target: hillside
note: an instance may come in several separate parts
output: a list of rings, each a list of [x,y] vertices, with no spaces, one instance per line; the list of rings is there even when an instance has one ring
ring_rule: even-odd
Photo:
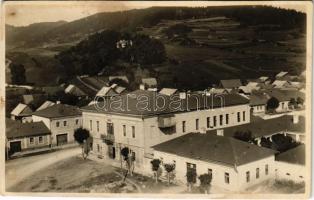
[[[28,60],[38,60],[37,64],[28,61],[26,67],[33,69],[39,65],[43,67],[43,74],[46,68],[50,75],[49,81],[29,73],[26,77],[32,82],[43,85],[52,83],[63,70],[58,60],[54,56],[77,44],[93,33],[102,31],[106,29],[111,29],[123,32],[134,32],[149,35],[159,40],[164,44],[168,58],[167,62],[149,67],[150,74],[158,77],[161,86],[200,89],[216,83],[221,79],[240,77],[241,78],[253,78],[263,75],[272,75],[281,70],[286,70],[293,74],[299,74],[301,70],[305,68],[305,15],[291,10],[286,10],[268,7],[243,7],[178,8],[170,7],[166,8],[158,7],[120,12],[101,13],[71,22],[52,23],[46,28],[39,29],[42,31],[36,31],[39,25],[45,27],[46,23],[23,27],[23,31],[17,31],[17,27],[6,27],[6,41],[7,45],[14,48],[7,49],[7,57],[14,61],[23,61],[20,57],[23,51],[23,57],[28,57]],[[189,28],[186,34],[164,32],[177,24],[183,24]],[[132,73],[138,67],[126,65],[118,70],[113,69],[108,73],[121,74],[127,70]],[[27,35],[36,32],[36,37]],[[149,66],[142,65],[142,69]]]

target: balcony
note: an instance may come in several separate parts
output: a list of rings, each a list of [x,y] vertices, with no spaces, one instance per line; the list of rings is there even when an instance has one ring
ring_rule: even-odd
[[[159,128],[167,128],[174,127],[176,124],[176,120],[174,115],[172,114],[170,115],[164,115],[158,116],[158,124]]]
[[[115,138],[113,134],[101,134],[101,138],[103,141],[104,142],[109,145],[112,145],[114,143],[115,139]]]

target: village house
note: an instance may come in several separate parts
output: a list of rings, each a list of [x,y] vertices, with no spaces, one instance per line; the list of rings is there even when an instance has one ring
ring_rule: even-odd
[[[250,95],[250,104],[252,111],[253,114],[265,113],[266,111],[266,106],[268,99],[269,99],[267,95],[263,93],[252,93],[254,94]]]
[[[174,96],[163,95],[156,92],[144,90],[138,90],[121,96],[121,101],[108,100],[105,104],[100,103],[88,106],[82,108],[83,127],[89,130],[93,138],[93,153],[97,155],[120,163],[121,159],[120,150],[125,147],[129,148],[135,158],[135,169],[139,170],[143,173],[151,173],[151,168],[150,160],[153,158],[153,151],[152,146],[192,132],[203,130],[213,130],[245,124],[250,122],[250,109],[248,99],[236,94],[221,95],[217,97],[198,94],[194,95],[190,94],[182,95],[178,94]],[[119,101],[123,106],[119,108]],[[166,105],[166,107],[161,107],[161,105]]]
[[[243,85],[240,79],[231,79],[227,80],[222,80],[220,81],[220,85],[218,85],[222,88],[229,89],[237,89],[241,86],[243,86]]]
[[[82,124],[81,112],[78,107],[62,104],[56,104],[41,110],[37,111],[33,113],[32,118],[34,122],[42,121],[48,128],[51,132],[51,143],[54,147],[56,145],[58,146],[66,144],[75,142],[74,137],[74,131],[78,128],[80,128]]]
[[[307,174],[308,172],[305,166],[305,146],[306,145],[302,144],[294,148],[282,153],[278,154],[275,158],[276,162],[275,161],[276,167],[276,179],[279,180],[286,180],[296,182],[296,183],[305,182],[305,180],[308,176]]]
[[[156,78],[142,78],[140,86],[140,89],[145,90],[156,90],[157,92],[157,82]]]
[[[49,147],[50,145],[50,139],[51,133],[50,131],[43,122],[38,122],[22,123],[17,121],[9,120],[11,119],[6,119],[6,142],[7,154],[12,155],[19,152],[36,149],[37,148]]]
[[[204,174],[210,174],[212,178],[211,185],[234,191],[243,191],[247,188],[262,182],[273,177],[275,173],[275,151],[235,139],[231,137],[218,136],[210,134],[194,133],[190,133],[188,134],[160,144],[153,146],[154,150],[154,158],[159,159],[164,163],[175,163],[176,167],[175,171],[176,179],[183,183],[187,183],[186,173],[191,170],[195,172],[198,176]],[[199,182],[196,177],[197,184],[198,186]]]
[[[31,122],[32,120],[32,113],[33,111],[28,105],[20,103],[11,111],[11,119],[14,120],[18,120],[22,122]]]

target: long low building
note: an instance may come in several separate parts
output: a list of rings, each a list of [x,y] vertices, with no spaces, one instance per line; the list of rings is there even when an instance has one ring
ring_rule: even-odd
[[[210,174],[212,177],[211,185],[234,191],[242,191],[249,187],[262,182],[274,176],[275,172],[275,151],[235,139],[230,137],[217,136],[211,134],[191,133],[180,137],[154,146],[154,157],[161,160],[164,163],[175,163],[176,167],[175,171],[176,175],[176,179],[187,184],[186,175],[189,170],[193,170],[198,176],[204,174]]]
[[[156,92],[144,90],[138,90],[127,94],[121,95],[107,101],[82,108],[83,127],[89,130],[93,138],[93,153],[101,157],[107,158],[120,163],[121,158],[120,151],[123,147],[128,147],[135,158],[135,170],[139,170],[143,173],[151,173],[151,166],[150,162],[153,157],[153,149],[150,147],[181,136],[191,132],[212,130],[236,126],[250,122],[250,108],[248,99],[245,98],[238,94],[212,95],[181,93],[173,95],[163,95]]]
[[[9,120],[11,119],[6,119],[6,138],[7,142],[6,145],[8,153],[11,155],[15,153],[33,149],[45,147],[49,147],[51,143],[50,136],[51,136],[51,132],[50,131],[43,122],[38,122],[22,123],[17,121]]]

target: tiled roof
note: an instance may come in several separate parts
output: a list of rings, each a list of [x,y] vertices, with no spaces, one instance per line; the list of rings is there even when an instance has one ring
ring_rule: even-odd
[[[96,95],[97,96],[103,96],[101,97],[105,96],[109,96],[118,94],[113,90],[113,89],[112,87],[104,86],[105,87],[101,88]]]
[[[230,79],[228,80],[221,80],[220,83],[221,81],[221,86],[224,88],[236,88],[242,86],[242,84],[240,80],[241,79]]]
[[[46,108],[55,104],[54,102],[50,101],[45,101],[39,108],[38,107],[36,111],[42,110]]]
[[[170,96],[171,95],[175,94],[178,90],[174,88],[163,88],[158,92],[161,94]]]
[[[31,108],[24,104],[20,103],[11,111],[11,115],[18,116],[27,116],[31,115],[31,114],[33,111],[32,112]]]
[[[119,79],[123,80],[127,83],[129,83],[129,81],[127,77],[125,76],[109,76],[109,81],[111,81],[115,79]]]
[[[72,84],[70,84],[67,88],[66,86],[65,93],[69,93],[77,96],[84,96],[87,94],[81,90],[81,89],[76,86]]]
[[[200,160],[207,162],[211,162],[220,163],[226,165],[234,166],[238,166],[253,162],[258,160],[272,156],[275,154],[275,151],[235,139],[231,137],[217,136],[210,134],[190,133],[185,135],[163,143],[153,146],[155,150],[168,153],[177,155],[183,157]]]
[[[275,76],[278,78],[282,77],[288,74],[288,72],[280,71],[282,72],[280,72]]]
[[[221,108],[221,106],[225,106],[225,107],[244,104],[248,104],[249,100],[242,96],[238,94],[220,94],[219,97],[209,96],[202,94],[188,94],[186,99],[180,99],[178,93],[173,96],[163,95],[153,91],[141,90],[136,90],[136,91],[122,95],[116,97],[112,99],[107,99],[105,103],[101,102],[97,104],[99,108],[104,108],[102,109],[98,109],[93,105],[87,106],[82,108],[83,111],[91,111],[93,112],[129,115],[146,116],[154,116],[160,114],[184,112],[200,109]],[[111,103],[121,101],[122,106],[120,109],[116,103]],[[170,103],[175,101],[178,102],[181,102],[174,105]],[[156,106],[157,104],[166,106],[162,108]]]
[[[156,78],[142,78],[142,83],[148,86],[149,87],[156,87],[157,86],[157,82]]]
[[[47,118],[55,118],[72,116],[76,116],[81,115],[81,112],[79,108],[78,107],[62,104],[56,104],[54,105],[49,107],[45,109],[34,112],[33,115],[40,116]]]
[[[304,133],[305,131],[305,118],[302,116],[299,117],[299,122],[295,124],[294,122],[293,124],[293,116],[291,115],[286,115],[279,117],[265,120],[261,119],[250,123],[232,127],[225,128],[223,129],[224,133],[224,137],[225,136],[233,137],[235,132],[240,132],[249,131],[251,132],[253,137],[261,137],[270,135],[278,133],[285,131],[289,132],[293,132]],[[212,134],[216,134],[217,130],[211,130],[206,133]]]
[[[266,105],[266,104],[268,100],[268,96],[266,94],[260,93],[254,93],[250,95],[250,104],[251,106],[262,105]]]
[[[23,137],[37,136],[42,135],[47,135],[52,133],[50,131],[43,122],[36,122],[26,123],[22,123],[8,119],[6,119],[6,137],[9,139],[11,139]]]
[[[276,154],[275,160],[278,161],[290,163],[292,164],[305,165],[305,156],[306,152],[305,151],[305,145],[303,144],[301,144],[296,147],[285,152],[281,153],[277,155]]]
[[[291,98],[295,98],[295,99],[299,97],[303,99],[305,99],[305,95],[304,93],[297,90],[286,90],[274,89],[270,89],[265,91],[268,95],[276,98],[280,101],[290,101]]]

